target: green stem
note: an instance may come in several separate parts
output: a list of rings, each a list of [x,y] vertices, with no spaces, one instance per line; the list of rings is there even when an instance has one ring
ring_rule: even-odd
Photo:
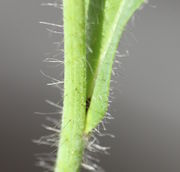
[[[81,164],[84,147],[84,143],[85,143],[83,134],[85,126],[86,110],[86,64],[85,29],[85,4],[84,0],[64,0],[64,33],[65,59],[64,98],[64,102],[62,122],[61,129],[59,148],[58,148],[56,165],[55,172],[79,172],[80,164]]]

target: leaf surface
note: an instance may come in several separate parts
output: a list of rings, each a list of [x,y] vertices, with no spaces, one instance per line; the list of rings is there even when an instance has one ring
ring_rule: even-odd
[[[87,58],[87,98],[90,99],[90,105],[88,109],[87,114],[85,133],[91,132],[101,121],[104,117],[108,108],[108,104],[109,90],[113,63],[115,54],[120,38],[127,23],[136,10],[140,7],[144,0],[86,0],[86,14],[87,18],[86,26],[86,30]]]

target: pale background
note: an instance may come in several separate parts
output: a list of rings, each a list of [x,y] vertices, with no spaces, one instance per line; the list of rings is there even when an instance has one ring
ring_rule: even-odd
[[[135,15],[135,20],[130,22],[126,31],[123,36],[119,51],[124,54],[128,49],[129,53],[127,57],[117,60],[122,62],[122,67],[117,71],[118,75],[113,80],[118,82],[112,85],[115,98],[112,101],[110,111],[115,118],[111,123],[107,125],[108,132],[116,135],[116,139],[105,138],[101,140],[102,144],[111,146],[110,156],[105,155],[101,155],[101,164],[107,172],[180,172],[180,68],[180,9],[180,0],[152,0],[144,8]],[[34,154],[40,152],[45,151],[46,148],[33,144],[31,140],[45,134],[44,130],[41,126],[45,121],[45,117],[32,114],[36,111],[48,112],[55,109],[45,103],[45,99],[57,100],[60,96],[58,91],[45,85],[48,80],[41,75],[40,70],[52,73],[52,69],[42,62],[44,54],[53,50],[52,42],[55,38],[49,35],[44,26],[37,23],[41,20],[55,22],[62,17],[56,10],[40,6],[43,0],[0,0],[0,171],[5,172],[39,172],[44,170],[34,167],[35,161]]]

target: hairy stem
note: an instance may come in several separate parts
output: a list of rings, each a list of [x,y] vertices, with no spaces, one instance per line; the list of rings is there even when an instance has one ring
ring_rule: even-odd
[[[84,0],[63,0],[64,10],[64,36],[65,56],[65,60],[64,93],[64,102],[62,122],[61,129],[59,148],[57,154],[57,159],[56,163],[55,172],[78,172],[81,164],[84,147],[84,138],[83,134],[85,126],[86,108],[86,54],[85,31],[85,4]]]
[[[86,136],[91,134],[104,117],[107,110],[110,83],[113,61],[118,44],[124,29],[127,23],[131,17],[144,1],[145,0],[63,0],[64,18],[64,39],[65,61],[64,88],[64,94],[63,113],[61,129],[60,140],[58,147],[56,163],[54,172],[79,172],[85,145]]]

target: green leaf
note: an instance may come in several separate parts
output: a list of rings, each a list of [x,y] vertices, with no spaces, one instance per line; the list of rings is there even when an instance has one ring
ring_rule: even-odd
[[[86,13],[87,17],[86,28],[86,33],[87,55],[87,97],[90,101],[90,105],[88,109],[86,123],[85,133],[87,134],[93,130],[101,121],[104,117],[106,113],[108,105],[109,90],[112,68],[113,63],[115,54],[120,38],[125,27],[130,18],[133,14],[140,6],[145,0],[86,0]]]

